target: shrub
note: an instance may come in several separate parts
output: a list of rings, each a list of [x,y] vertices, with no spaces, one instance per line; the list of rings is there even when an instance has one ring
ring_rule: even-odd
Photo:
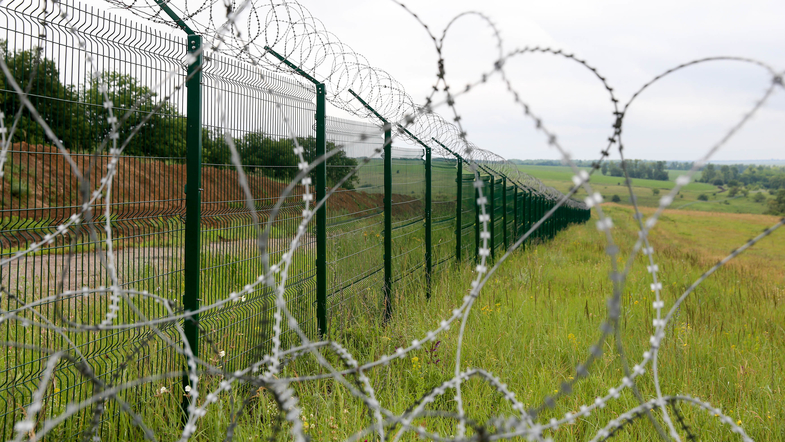
[[[652,188],[653,195],[659,195],[660,193],[660,189],[656,188]]]
[[[785,188],[778,190],[776,198],[768,202],[769,206],[768,214],[779,215],[785,214]]]
[[[11,185],[11,194],[16,197],[23,197],[27,196],[28,192],[28,188],[26,184],[22,182],[18,181],[14,181]]]
[[[612,202],[617,203],[621,202],[621,198],[617,195],[614,194],[611,200]]]
[[[708,201],[709,197],[704,193],[703,193],[699,195],[697,199],[700,201]]]
[[[757,192],[753,198],[753,200],[754,202],[761,203],[765,201],[766,199],[765,195],[761,192]]]
[[[739,190],[739,188],[737,187],[731,187],[730,192],[729,190],[729,195],[730,197],[734,197],[738,194]]]

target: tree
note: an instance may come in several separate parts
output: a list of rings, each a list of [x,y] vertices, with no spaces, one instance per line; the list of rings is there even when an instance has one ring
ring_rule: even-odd
[[[227,142],[223,134],[218,131],[214,131],[207,128],[202,128],[202,157],[203,165],[222,168],[232,167],[231,158],[231,153]]]
[[[621,202],[621,198],[618,195],[614,194],[611,200],[612,202],[617,203]]]
[[[655,196],[660,194],[660,189],[656,188],[652,188],[652,192]]]
[[[702,193],[696,198],[700,201],[708,201],[709,197],[704,193]]]
[[[713,164],[708,164],[704,169],[702,173],[701,179],[700,181],[707,183],[709,183],[713,181],[715,177],[716,173],[716,170]]]
[[[65,147],[69,149],[76,149],[82,141],[85,122],[77,118],[77,95],[72,86],[65,86],[60,79],[60,74],[54,61],[44,57],[41,48],[36,47],[26,51],[9,52],[5,41],[0,41],[0,54],[6,62],[14,80],[21,89],[28,92],[28,99]],[[6,127],[10,128],[18,111],[22,109],[21,117],[12,138],[12,142],[24,141],[33,144],[53,144],[45,134],[44,129],[22,105],[17,93],[3,93],[0,99],[0,108],[6,117],[4,122]],[[0,86],[5,90],[10,88],[4,75],[0,75],[2,79]]]
[[[785,215],[785,189],[780,189],[775,198],[769,201],[769,209],[767,212],[768,214],[779,215]]]
[[[171,103],[156,101],[157,95],[148,88],[139,84],[137,79],[131,76],[114,72],[106,72],[97,77],[90,77],[82,99],[87,104],[85,114],[88,125],[87,133],[94,149],[108,138],[113,125],[108,122],[109,110],[103,106],[107,98],[112,104],[112,115],[117,118],[118,130],[117,147],[125,146],[123,153],[129,155],[161,157],[184,157],[186,152],[185,137],[185,119]],[[102,82],[106,90],[106,98],[99,88]],[[110,142],[107,147],[112,147]]]
[[[281,180],[290,181],[299,173],[299,158],[294,153],[295,143],[289,138],[274,139],[260,131],[247,133],[236,142],[243,164],[249,167],[259,166],[259,173]],[[348,157],[342,149],[327,159],[327,186],[333,186],[346,175],[358,164],[356,159]],[[303,148],[303,157],[309,164],[316,160],[316,137],[297,137],[297,144]],[[359,177],[355,174],[342,185],[347,189],[353,189],[355,184],[359,181]],[[333,143],[328,141],[326,148],[329,153],[340,148]],[[311,175],[313,184],[315,182],[315,171]]]
[[[608,171],[608,163],[606,162],[604,162],[601,167],[601,171],[602,175],[607,175]]]
[[[730,167],[726,165],[722,165],[724,166],[721,166],[720,173],[721,173],[723,182],[726,183],[730,181],[731,179],[731,174]]]
[[[739,190],[739,188],[737,187],[731,187],[728,196],[730,197],[734,197],[738,194]]]

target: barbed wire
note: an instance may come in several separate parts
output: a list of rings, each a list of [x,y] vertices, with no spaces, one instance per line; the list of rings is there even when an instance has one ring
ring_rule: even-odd
[[[125,140],[119,139],[119,129],[132,112],[117,117],[102,76],[96,75],[110,132],[93,155],[91,165],[84,173],[28,97],[33,78],[25,85],[16,82],[5,60],[0,57],[0,70],[21,103],[10,129],[0,115],[0,171],[4,167],[21,112],[28,111],[79,179],[80,208],[51,233],[1,261],[2,268],[84,228],[97,249],[93,252],[107,270],[110,286],[65,290],[65,270],[59,277],[57,293],[29,302],[3,288],[2,293],[20,303],[19,309],[0,312],[0,322],[17,322],[59,334],[69,345],[61,349],[8,341],[5,346],[42,352],[47,359],[23,418],[14,424],[15,441],[38,440],[83,409],[91,409],[88,436],[98,440],[107,401],[116,402],[148,440],[157,440],[155,432],[119,394],[136,386],[187,376],[188,416],[179,439],[184,442],[194,436],[209,407],[223,395],[242,385],[269,390],[294,441],[308,440],[300,418],[299,402],[292,384],[332,378],[366,406],[371,423],[348,438],[349,442],[370,436],[396,441],[410,433],[436,441],[512,439],[546,440],[544,432],[586,418],[616,399],[628,388],[639,404],[604,424],[592,440],[605,440],[645,416],[664,439],[681,440],[676,425],[691,438],[692,432],[674,404],[683,403],[712,414],[745,440],[751,440],[742,427],[710,404],[689,396],[668,396],[662,391],[657,362],[668,324],[684,300],[716,270],[785,224],[784,218],[728,255],[698,278],[665,313],[659,271],[648,235],[676,195],[708,160],[744,125],[782,85],[782,73],[759,61],[734,57],[706,58],[685,63],[667,71],[642,86],[622,108],[607,79],[585,60],[552,48],[524,48],[505,53],[499,31],[488,17],[478,12],[461,13],[448,23],[439,38],[408,6],[393,0],[426,30],[436,49],[438,72],[431,96],[417,105],[398,81],[343,43],[296,1],[194,2],[166,3],[208,42],[204,54],[226,54],[251,63],[262,78],[270,71],[291,74],[291,68],[267,55],[271,47],[306,72],[328,85],[330,103],[363,119],[370,115],[348,92],[351,88],[390,122],[408,129],[422,140],[437,139],[469,161],[478,197],[481,228],[479,258],[469,292],[455,309],[434,328],[394,352],[369,361],[358,361],[339,341],[311,341],[290,309],[284,296],[293,257],[303,241],[314,215],[344,183],[372,160],[364,157],[318,201],[314,201],[309,173],[336,154],[337,150],[308,163],[283,105],[275,104],[292,140],[301,171],[282,191],[268,217],[259,217],[237,147],[228,129],[223,132],[254,228],[264,270],[240,290],[190,312],[170,299],[142,290],[121,287],[112,234],[112,188],[123,151],[147,119],[138,124]],[[598,230],[605,235],[613,289],[599,334],[583,361],[575,366],[573,380],[562,383],[557,393],[527,409],[501,379],[484,369],[462,367],[463,341],[469,314],[485,286],[511,255],[561,206],[596,209]],[[591,176],[616,146],[623,158],[622,128],[633,101],[656,81],[683,68],[718,60],[750,63],[766,70],[772,82],[752,108],[680,178],[647,220],[640,211],[625,168],[639,236],[623,267],[619,266],[620,249],[612,236],[613,222],[602,210],[603,196],[591,186]],[[589,173],[578,168],[565,148],[509,80],[504,67],[510,59],[536,53],[550,54],[580,65],[596,77],[609,94],[614,124],[608,142]],[[470,142],[455,103],[492,77],[499,77],[522,112],[574,173],[573,189],[565,195],[522,172],[507,160]],[[183,331],[183,321],[193,321],[199,314],[237,302],[260,288],[270,289],[274,296],[272,351],[246,367],[230,371],[194,354]],[[404,413],[398,414],[381,404],[366,373],[420,349],[454,326],[459,327],[454,375],[426,393]],[[555,205],[491,265],[489,245],[489,214],[480,170],[489,170],[555,201]],[[498,59],[479,79],[457,91],[451,90],[444,67],[442,48],[451,25],[466,16],[477,16],[493,28]],[[656,319],[648,349],[630,366],[619,328],[621,295],[636,256],[641,252],[647,257]],[[572,392],[577,382],[588,377],[607,340],[614,339],[615,351],[621,356],[624,375],[606,394],[572,412],[543,423],[541,413]],[[120,370],[107,381],[100,378],[66,333],[85,333],[112,330],[143,330],[148,334],[120,361]],[[91,397],[68,406],[63,413],[37,421],[47,387],[63,361],[68,361],[93,388]],[[187,360],[187,371],[174,371],[128,380],[120,378],[124,368],[153,337],[160,340]],[[477,422],[465,413],[461,385],[476,377],[497,391],[517,414],[492,418],[488,423]],[[269,234],[282,206],[299,185],[304,189],[302,218],[286,252],[274,263],[268,251]],[[39,18],[38,48],[46,48],[50,23],[64,23],[81,49],[86,45],[78,21],[60,1],[29,4],[16,0],[11,7],[34,9]],[[101,317],[89,324],[76,321],[56,310],[58,325],[36,311],[48,303],[92,297],[107,300]],[[108,0],[113,5],[127,9],[145,20],[175,26],[156,1]],[[428,431],[414,422],[430,415],[456,420],[456,434],[448,438]],[[325,372],[287,377],[283,366],[310,354]],[[646,399],[637,388],[637,380],[645,375],[649,365],[657,397]],[[164,317],[148,318],[136,303],[149,300],[162,304],[168,312]],[[448,391],[455,391],[455,411],[425,409]],[[202,375],[221,376],[222,381],[199,402],[199,383]],[[226,431],[226,440],[232,440],[238,416],[252,399],[247,393]],[[103,152],[111,158],[99,180],[89,175]],[[285,349],[282,337],[285,325],[300,339],[296,346]],[[159,91],[163,83],[178,82],[175,91],[187,82],[172,71],[150,93]],[[138,320],[118,323],[121,305],[131,309]],[[78,248],[75,235],[71,235],[70,251],[63,267],[71,266]],[[589,195],[582,204],[571,198],[580,188]],[[452,114],[452,124],[434,112],[442,107]],[[357,143],[379,133],[357,134]],[[452,153],[433,145],[437,153],[448,158]],[[184,65],[192,64],[198,54],[186,55]],[[227,127],[227,112],[221,112],[222,127]],[[225,111],[226,105],[218,95],[217,107]],[[164,95],[156,110],[172,98]],[[466,426],[473,428],[474,436],[466,437]],[[275,435],[283,431],[283,425],[276,424]],[[132,110],[150,98],[148,93]],[[672,407],[675,424],[666,407]],[[175,330],[177,341],[166,331]]]

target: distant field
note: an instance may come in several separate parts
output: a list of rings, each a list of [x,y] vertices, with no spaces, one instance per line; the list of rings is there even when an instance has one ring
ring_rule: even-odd
[[[692,182],[682,189],[671,207],[675,209],[683,208],[687,210],[716,212],[762,214],[768,209],[767,201],[757,203],[752,200],[753,192],[747,198],[740,194],[733,198],[728,197],[727,191],[721,191],[718,187],[704,183]],[[688,172],[681,170],[668,170],[670,181],[663,181],[640,179],[632,179],[633,189],[638,201],[639,205],[646,207],[654,207],[658,206],[660,198],[673,188],[677,177]],[[553,187],[563,192],[567,192],[572,186],[572,169],[566,166],[540,166],[520,165],[519,170],[541,180],[545,184]],[[621,177],[605,176],[596,171],[591,177],[590,184],[602,194],[606,201],[611,201],[613,195],[619,195],[621,204],[630,204],[629,191]],[[708,201],[699,201],[697,196],[704,194],[709,198]],[[580,190],[575,196],[582,199],[586,196],[584,191]],[[653,189],[660,189],[659,195],[655,195]],[[765,192],[767,199],[772,197]],[[695,179],[701,175],[697,174]],[[590,168],[580,168],[586,170]]]

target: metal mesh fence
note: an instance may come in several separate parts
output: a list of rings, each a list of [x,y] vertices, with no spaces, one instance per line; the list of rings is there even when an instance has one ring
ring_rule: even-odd
[[[432,193],[432,237],[433,263],[434,269],[439,269],[456,258],[456,229],[457,183],[456,172],[458,164],[457,158],[438,157],[432,158],[432,179],[431,183]]]
[[[138,378],[175,372],[187,363],[173,348],[183,344],[172,323],[161,327],[162,336],[143,328],[54,333],[24,324],[28,322],[95,324],[110,307],[108,297],[94,290],[88,298],[73,292],[80,288],[112,285],[101,249],[111,244],[120,287],[159,295],[166,303],[147,297],[112,311],[119,321],[149,320],[170,315],[172,309],[183,309],[185,298],[205,307],[230,298],[266,271],[261,244],[265,245],[271,263],[279,261],[289,248],[303,217],[305,189],[298,183],[282,202],[280,196],[301,170],[293,150],[298,144],[309,163],[315,160],[319,150],[317,88],[292,77],[270,73],[242,60],[206,53],[199,87],[201,116],[194,132],[186,115],[192,111],[182,60],[186,41],[73,4],[62,4],[88,44],[79,50],[65,24],[47,23],[45,39],[38,9],[15,1],[0,7],[1,55],[18,83],[28,88],[28,98],[61,138],[75,164],[70,165],[45,136],[5,83],[0,84],[5,126],[16,125],[0,185],[0,259],[10,257],[57,230],[75,212],[105,174],[110,157],[106,140],[111,131],[102,104],[107,93],[119,120],[123,152],[111,192],[101,196],[110,202],[107,212],[90,212],[94,225],[77,225],[48,245],[0,267],[1,308],[23,319],[0,323],[0,341],[19,343],[0,355],[0,437],[9,439],[24,407],[29,404],[48,355],[32,348],[71,348],[106,385],[129,377]],[[428,181],[424,148],[391,147],[391,170],[384,171],[382,128],[369,123],[326,117],[326,190],[335,190],[326,205],[326,239],[320,247],[316,223],[310,223],[290,261],[284,298],[302,330],[313,339],[319,335],[318,247],[326,249],[326,316],[337,317],[340,306],[363,293],[381,300],[386,260],[393,265],[389,281],[396,293],[425,280],[430,271],[444,268],[459,255],[464,263],[475,260],[479,241],[477,193],[466,161],[456,156],[434,156]],[[271,288],[261,285],[230,302],[198,313],[198,353],[227,370],[247,366],[269,351],[274,308]],[[533,214],[529,198],[521,191],[516,213],[513,209],[513,188],[483,172],[484,194],[491,196],[494,251],[515,236],[515,212],[522,226]],[[60,415],[68,404],[82,402],[95,392],[71,362],[62,362],[44,399],[46,416]],[[187,168],[195,163],[201,170],[199,215],[196,236],[187,236]],[[52,440],[82,438],[92,416],[87,408],[51,434]],[[118,399],[138,408],[161,387],[144,382],[119,394]],[[188,293],[184,260],[196,240],[199,293]],[[113,431],[119,402],[113,400],[101,416],[104,431]],[[56,294],[56,300],[32,310],[23,308],[29,303]],[[392,228],[385,229],[384,198],[391,200]],[[430,208],[432,248],[426,249],[426,211]],[[202,147],[193,156],[185,146],[196,134]],[[575,213],[558,227],[582,220],[585,214]],[[338,181],[364,162],[359,171],[337,188]],[[384,236],[392,238],[392,251],[385,257]],[[260,241],[261,227],[270,221],[266,242]],[[180,379],[167,379],[165,387],[179,386]],[[392,192],[385,193],[385,178],[392,180]],[[426,252],[431,253],[433,269],[427,267]],[[239,171],[247,182],[247,189],[238,181]],[[295,341],[291,331],[281,339]]]
[[[251,64],[223,56],[212,55],[206,62],[203,79],[202,223],[201,236],[201,303],[211,304],[244,287],[252,275],[263,274],[264,270],[257,239],[259,232],[248,206],[249,202],[237,179],[236,166],[232,163],[229,142],[234,144],[249,184],[250,199],[259,221],[266,224],[283,190],[299,171],[291,152],[296,138],[299,144],[312,151],[315,142],[313,124],[315,91],[289,78],[259,70]],[[253,358],[268,351],[272,319],[271,289],[254,290],[238,302],[201,314],[201,324],[204,350],[211,346],[224,352],[224,365],[230,368],[248,365]],[[303,238],[290,266],[286,298],[306,333],[315,337],[315,238],[310,230]],[[282,204],[269,232],[267,246],[271,262],[279,260],[296,232],[304,206],[302,186],[297,186]]]
[[[77,50],[73,35],[58,23],[48,23],[46,45],[40,38],[44,30],[33,6],[12,1],[0,8],[1,54],[17,82],[27,88],[33,105],[61,138],[76,167],[71,167],[57,149],[45,142],[44,132],[5,83],[1,85],[6,126],[17,123],[0,187],[0,236],[2,243],[1,260],[54,232],[79,208],[82,194],[77,173],[95,183],[106,171],[110,155],[94,154],[110,130],[103,116],[96,76],[103,76],[118,114],[126,118],[121,130],[127,131],[145,118],[156,123],[143,127],[126,147],[127,154],[117,164],[117,183],[112,189],[110,209],[115,262],[123,289],[149,290],[181,304],[184,200],[183,194],[185,151],[180,132],[185,120],[176,110],[184,103],[184,92],[175,88],[184,75],[177,74],[158,89],[158,94],[136,106],[153,85],[163,82],[168,73],[180,71],[183,40],[119,20],[108,14],[72,7],[72,22],[80,24],[87,42],[84,50]],[[95,251],[103,247],[107,235],[104,229],[76,228],[33,254],[28,254],[0,268],[3,292],[0,308],[7,311],[19,311],[23,318],[61,324],[67,321],[90,325],[107,310],[107,297],[95,295],[88,297],[65,294],[33,311],[22,310],[27,303],[86,286],[95,287],[110,285],[106,267]],[[138,329],[96,332],[89,334],[65,331],[57,334],[7,321],[0,325],[0,340],[53,348],[72,348],[103,382],[113,383],[131,371],[140,377],[176,370],[176,351],[148,331]],[[11,426],[30,399],[48,354],[19,346],[4,349],[0,359],[0,439],[12,437]],[[47,397],[46,413],[58,416],[69,403],[77,403],[93,395],[92,386],[72,365],[62,363]],[[115,314],[124,321],[143,316],[154,319],[168,314],[164,305],[139,299],[136,313],[124,305]],[[123,391],[119,396],[133,407],[151,394],[154,387],[146,384]],[[53,441],[79,435],[78,427],[50,435]],[[89,408],[76,414],[73,422],[89,422]],[[119,411],[112,401],[102,419],[110,419]],[[107,223],[104,213],[92,214],[97,226]],[[163,95],[170,97],[168,103],[160,107]],[[170,330],[163,330],[171,339],[178,339]],[[158,189],[153,198],[147,191],[152,188]]]
[[[383,210],[383,167],[381,155],[374,152],[384,143],[379,128],[369,123],[356,122],[327,117],[327,132],[328,142],[343,150],[347,157],[359,161],[370,159],[342,189],[336,191],[327,206],[329,247],[328,252],[328,307],[331,317],[334,309],[359,294],[376,290],[383,284],[384,253],[383,246],[384,221]],[[327,164],[328,174],[342,177],[352,171],[353,165],[333,165]]]
[[[398,147],[393,146],[391,150],[392,154],[392,176],[393,192],[391,197],[392,201],[392,258],[393,264],[392,283],[395,290],[404,290],[406,286],[420,280],[424,276],[425,264],[425,241],[423,224],[425,215],[425,174],[424,153],[423,149]]]

